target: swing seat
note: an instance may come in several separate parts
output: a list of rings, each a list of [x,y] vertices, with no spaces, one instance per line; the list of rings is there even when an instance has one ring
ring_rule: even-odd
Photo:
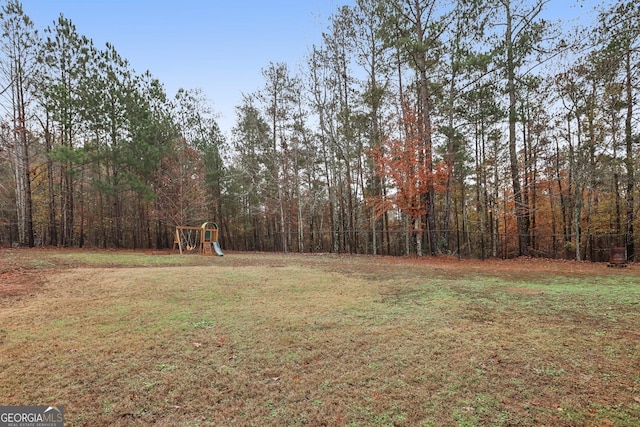
[[[181,255],[185,252],[192,253],[199,248],[199,244],[201,230],[199,227],[181,226],[176,226],[176,229],[174,237],[173,250],[177,247]]]

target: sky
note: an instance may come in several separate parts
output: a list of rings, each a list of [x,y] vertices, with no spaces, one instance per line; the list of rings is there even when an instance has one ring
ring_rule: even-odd
[[[92,39],[97,48],[102,49],[107,42],[113,44],[117,52],[128,60],[135,72],[141,74],[148,71],[164,85],[168,95],[172,97],[180,89],[201,89],[209,100],[218,117],[218,124],[227,136],[236,121],[235,107],[241,104],[242,96],[258,90],[264,82],[260,71],[271,62],[286,62],[292,71],[301,65],[313,44],[320,44],[322,32],[326,30],[331,15],[343,4],[353,5],[355,0],[22,0],[24,12],[33,20],[38,31],[51,26],[61,13],[76,26],[78,33]],[[587,14],[600,0],[550,0],[545,15],[550,18],[576,19]]]
[[[23,8],[39,30],[51,26],[61,13],[73,22],[79,33],[93,40],[95,47],[104,48],[106,42],[113,44],[120,55],[128,60],[134,70],[140,74],[148,70],[163,84],[170,98],[180,89],[201,89],[210,101],[223,131],[228,135],[235,122],[235,107],[241,103],[242,95],[257,91],[263,82],[261,72],[271,62],[286,62],[292,70],[302,63],[311,45],[320,43],[322,31],[326,29],[329,16],[341,5],[354,3],[350,0],[81,0],[22,0]]]

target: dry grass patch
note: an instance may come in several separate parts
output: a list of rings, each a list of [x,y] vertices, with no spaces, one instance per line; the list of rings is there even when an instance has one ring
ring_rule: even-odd
[[[463,263],[452,260],[246,254],[228,254],[223,258],[162,256],[151,261],[142,254],[44,254],[26,251],[20,254],[22,267],[11,271],[40,276],[43,284],[27,293],[5,295],[0,302],[0,401],[4,404],[64,404],[68,425],[218,425],[473,426],[604,425],[631,426],[640,416],[639,278],[635,266],[623,271],[588,265],[580,273],[578,264],[562,267],[523,260],[511,262]],[[39,266],[29,255],[38,254]]]

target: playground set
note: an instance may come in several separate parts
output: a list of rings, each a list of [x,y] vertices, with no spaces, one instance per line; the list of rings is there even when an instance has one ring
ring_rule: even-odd
[[[176,226],[173,245],[173,250],[178,249],[180,254],[192,254],[197,253],[203,255],[213,255],[214,253],[218,256],[223,256],[218,240],[218,228],[216,224],[211,222],[205,222],[200,227],[192,226]]]

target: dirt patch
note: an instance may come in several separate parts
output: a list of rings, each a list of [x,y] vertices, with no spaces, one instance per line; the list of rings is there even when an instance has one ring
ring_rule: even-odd
[[[25,295],[32,295],[38,292],[44,282],[40,274],[37,274],[29,272],[18,272],[10,272],[0,273],[0,304],[2,304],[2,299],[19,297]]]
[[[544,292],[539,290],[527,288],[509,287],[511,288],[507,288],[508,291],[520,294],[529,295],[537,295],[544,294]]]

